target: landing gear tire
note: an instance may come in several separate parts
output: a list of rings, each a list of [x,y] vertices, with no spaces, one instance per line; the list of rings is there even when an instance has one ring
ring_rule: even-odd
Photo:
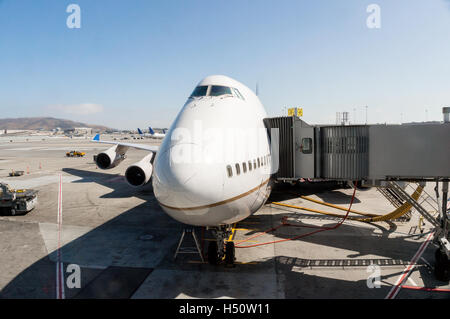
[[[449,282],[450,280],[450,261],[447,256],[444,252],[443,253],[439,247],[435,252],[435,277],[439,280],[445,282]]]
[[[217,265],[219,261],[218,252],[218,246],[216,241],[213,241],[209,243],[208,248],[208,262],[212,265]]]
[[[230,268],[235,266],[235,249],[234,242],[230,241],[226,243],[225,252],[225,263],[227,267],[231,267]]]
[[[231,225],[223,225],[209,228],[212,232],[212,234],[215,239],[214,241],[211,241],[208,247],[208,262],[213,265],[216,265],[223,262],[226,258],[226,240],[230,237],[232,233],[231,229]],[[229,245],[229,251],[228,249],[230,255],[229,260],[234,260],[234,243]]]

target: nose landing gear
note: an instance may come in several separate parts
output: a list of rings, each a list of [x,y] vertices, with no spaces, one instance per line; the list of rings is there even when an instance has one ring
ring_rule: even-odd
[[[229,238],[232,233],[230,224],[222,227],[211,228],[213,234],[216,240],[209,243],[208,250],[208,262],[213,265],[217,265],[223,261],[227,267],[234,267],[235,257],[235,251],[234,242],[226,240]]]

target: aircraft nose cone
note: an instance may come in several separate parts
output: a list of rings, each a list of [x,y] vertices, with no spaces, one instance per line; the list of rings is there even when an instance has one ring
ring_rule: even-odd
[[[222,194],[220,186],[223,176],[220,176],[214,166],[206,163],[200,158],[195,158],[194,154],[200,154],[200,147],[192,143],[179,143],[170,147],[158,154],[155,164],[153,178],[153,185],[155,196],[159,203],[164,207],[175,208],[180,211],[206,205],[220,198]]]

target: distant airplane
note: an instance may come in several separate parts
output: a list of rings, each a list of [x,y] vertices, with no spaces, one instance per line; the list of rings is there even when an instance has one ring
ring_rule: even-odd
[[[197,86],[178,115],[167,134],[164,138],[160,147],[147,145],[106,141],[102,141],[97,134],[92,142],[112,144],[111,148],[97,155],[96,162],[99,168],[106,169],[113,168],[123,161],[129,147],[150,152],[142,160],[128,167],[125,173],[126,181],[133,186],[140,186],[149,183],[151,178],[155,197],[164,211],[173,218],[185,224],[199,226],[205,226],[212,231],[217,240],[210,242],[208,249],[208,261],[215,265],[224,256],[227,261],[234,260],[234,242],[225,240],[231,235],[231,225],[248,217],[260,209],[270,195],[272,184],[271,176],[272,168],[270,141],[263,119],[267,117],[264,107],[257,96],[249,88],[237,81],[226,76],[217,75],[205,77]],[[221,136],[206,134],[197,138],[196,131],[200,125],[207,130],[223,133]],[[265,134],[228,134],[233,127],[239,130],[251,129]],[[211,161],[209,157],[217,154],[221,161]],[[233,147],[224,141],[232,138]],[[189,156],[198,154],[196,160],[190,160]],[[157,135],[149,128],[151,136]],[[186,134],[180,139],[180,131]],[[190,140],[184,138],[190,135]],[[207,143],[202,142],[206,137]]]
[[[149,133],[150,133],[152,137],[157,138],[164,138],[166,134],[164,129],[163,132],[164,133],[158,133],[154,132],[154,131],[149,125]]]
[[[149,137],[150,139],[151,135],[152,134],[141,132],[143,131],[139,128],[137,129],[138,131],[138,135],[139,133],[140,137],[144,138],[145,137]]]
[[[164,138],[166,134],[165,134],[165,130],[163,130],[164,133],[155,133],[153,129],[150,126],[149,129],[149,133],[145,133],[139,128],[138,127],[138,132],[141,137],[158,138]]]

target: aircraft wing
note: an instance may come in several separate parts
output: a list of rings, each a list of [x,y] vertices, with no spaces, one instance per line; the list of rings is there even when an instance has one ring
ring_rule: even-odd
[[[159,146],[140,144],[126,143],[111,141],[106,141],[100,140],[100,134],[97,134],[91,141],[91,142],[98,143],[116,145],[123,147],[129,147],[137,149],[149,151],[155,153],[159,150]]]

